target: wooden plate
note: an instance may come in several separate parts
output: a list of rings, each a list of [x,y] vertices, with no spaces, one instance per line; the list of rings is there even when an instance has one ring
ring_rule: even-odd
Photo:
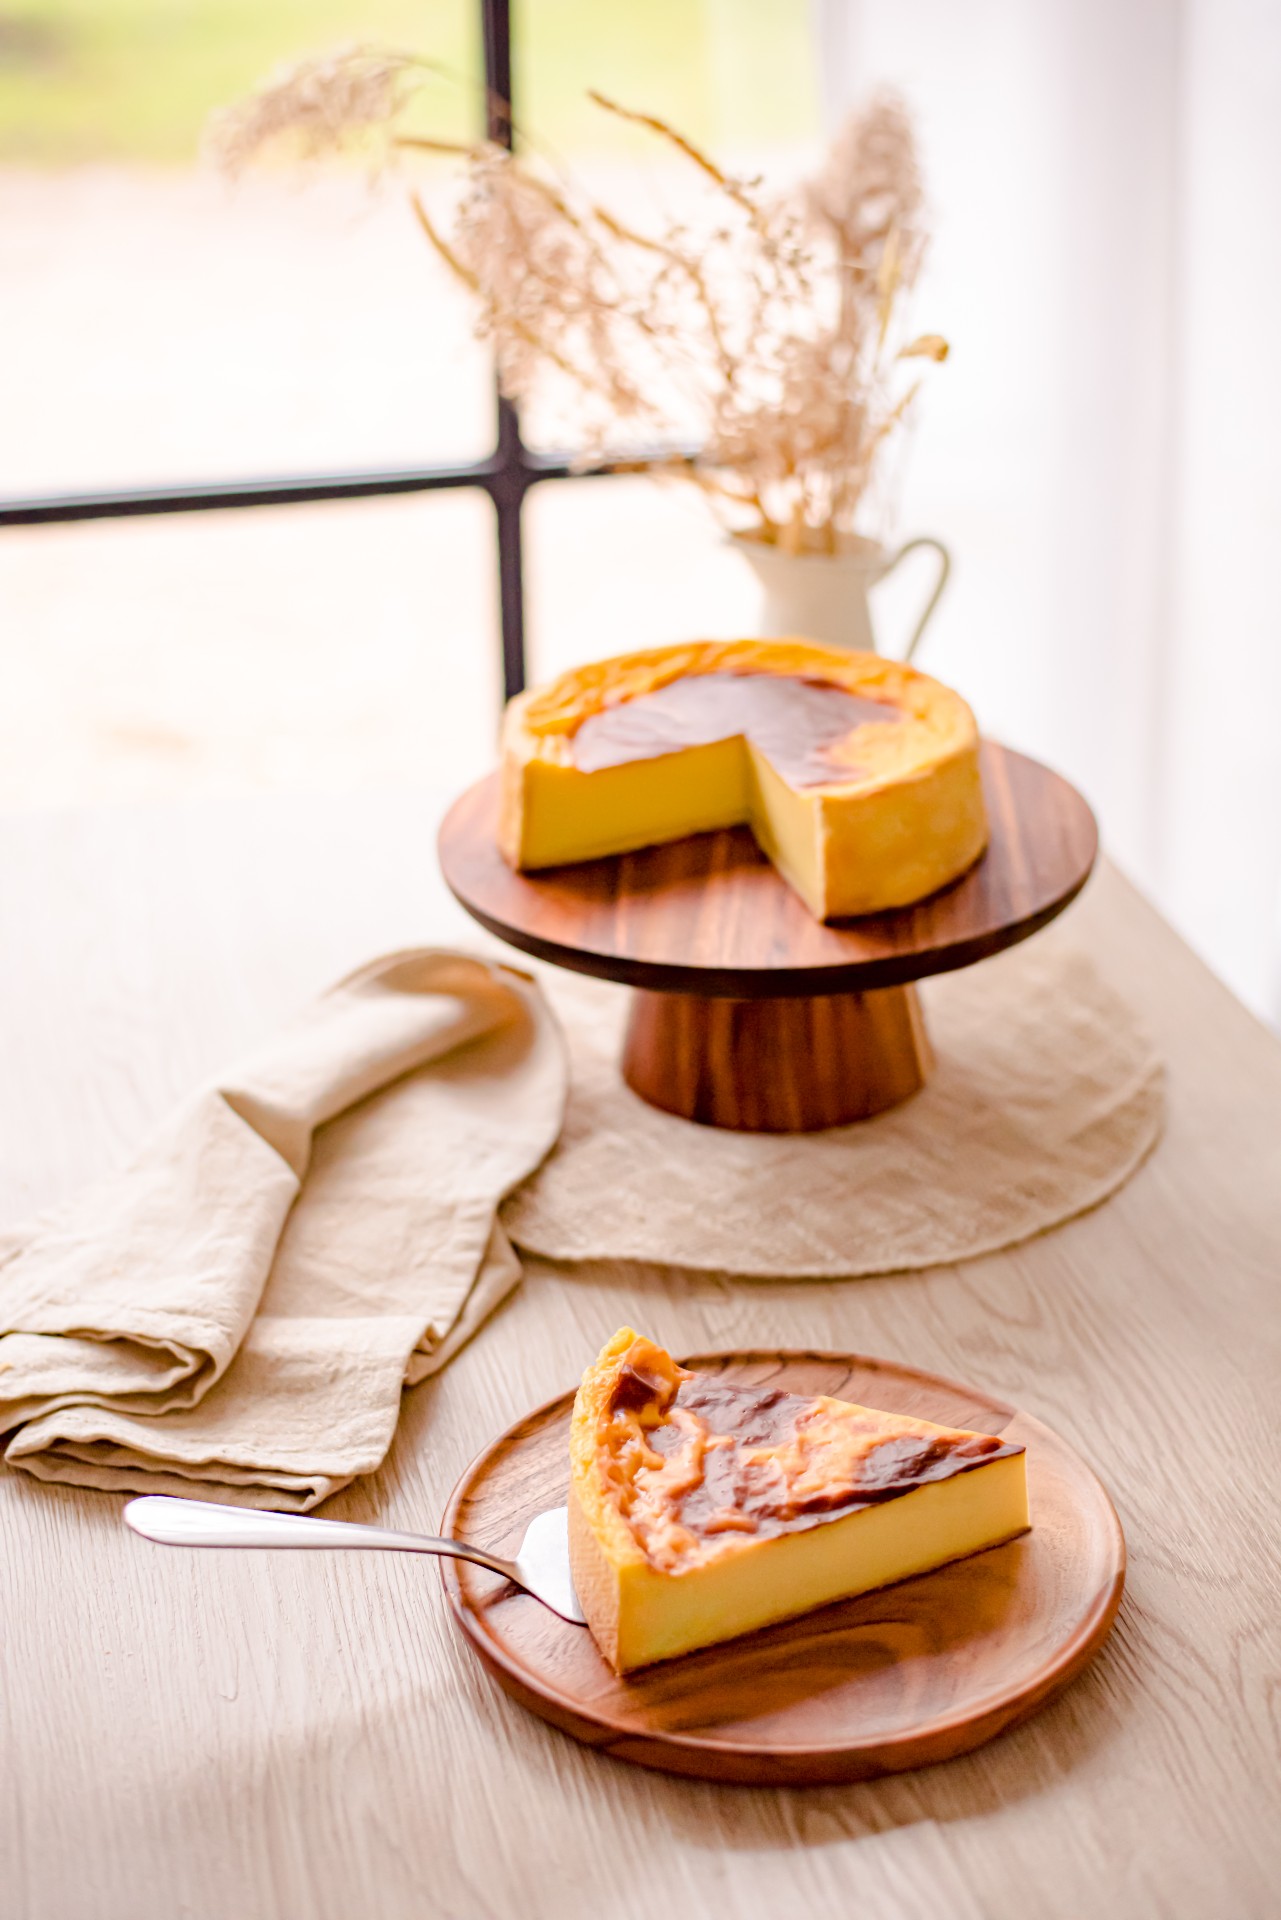
[[[1069,1446],[1041,1423],[974,1389],[882,1360],[779,1349],[694,1356],[688,1365],[739,1382],[828,1395],[1022,1441],[1026,1446],[1033,1530],[1022,1538],[938,1571],[620,1680],[610,1672],[585,1629],[569,1626],[508,1584],[463,1562],[440,1562],[456,1621],[494,1679],[522,1705],[578,1739],[623,1760],[679,1774],[752,1784],[793,1785],[843,1782],[930,1764],[965,1752],[1032,1714],[1082,1670],[1106,1637],[1119,1604],[1125,1576],[1125,1541],[1111,1501],[1092,1472]],[[514,1555],[530,1517],[566,1500],[569,1393],[515,1424],[471,1466],[452,1495],[443,1530]]]
[[[459,797],[441,827],[438,850],[444,878],[459,901],[482,925],[519,949],[558,965],[654,991],[746,998],[862,992],[893,986],[982,960],[1037,931],[1066,907],[1085,884],[1097,853],[1097,827],[1087,802],[1064,778],[1017,752],[984,742],[983,777],[992,838],[984,857],[958,881],[912,907],[832,924],[818,922],[758,849],[747,827],[694,836],[659,847],[530,874],[514,873],[497,850],[498,776],[492,774]]]

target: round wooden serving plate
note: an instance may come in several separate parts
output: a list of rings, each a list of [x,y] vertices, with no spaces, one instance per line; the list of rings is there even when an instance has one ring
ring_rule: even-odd
[[[564,1623],[511,1585],[464,1562],[440,1562],[455,1620],[489,1672],[523,1706],[576,1738],[615,1757],[668,1772],[745,1784],[798,1785],[846,1782],[931,1764],[968,1751],[1034,1713],[1083,1669],[1106,1637],[1120,1601],[1125,1575],[1125,1541],[1111,1501],[1092,1472],[1066,1443],[1038,1421],[981,1392],[926,1373],[861,1356],[778,1350],[696,1355],[686,1364],[740,1383],[835,1397],[1021,1441],[1026,1446],[1032,1530],[1020,1539],[911,1580],[620,1679],[608,1668],[587,1631]],[[452,1496],[442,1529],[502,1554],[514,1554],[530,1519],[567,1499],[570,1393],[516,1423],[470,1467]]]
[[[698,835],[640,852],[527,874],[512,871],[497,849],[498,775],[491,775],[460,796],[442,825],[438,850],[445,879],[460,902],[482,925],[519,949],[566,968],[629,984],[637,990],[624,1052],[623,1077],[649,1103],[701,1123],[753,1130],[806,1131],[865,1117],[905,1099],[923,1085],[932,1061],[914,980],[984,960],[1034,933],[1070,904],[1089,876],[1097,851],[1097,828],[1088,804],[1067,781],[1021,753],[984,743],[983,776],[992,837],[986,853],[958,882],[909,908],[828,925],[817,921],[760,852],[748,828]]]

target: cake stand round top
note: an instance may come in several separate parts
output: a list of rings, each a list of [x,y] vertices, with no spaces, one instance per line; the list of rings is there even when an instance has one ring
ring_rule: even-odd
[[[983,743],[983,780],[992,836],[985,854],[960,880],[911,907],[831,924],[819,923],[760,852],[746,827],[706,833],[632,853],[531,873],[514,872],[497,849],[499,777],[496,772],[470,788],[454,803],[439,832],[439,857],[445,880],[467,912],[508,944],[559,966],[650,990],[748,998],[865,992],[966,966],[1025,939],[1061,912],[1084,886],[1097,855],[1097,826],[1088,804],[1070,783],[1039,763],[1010,749]]]

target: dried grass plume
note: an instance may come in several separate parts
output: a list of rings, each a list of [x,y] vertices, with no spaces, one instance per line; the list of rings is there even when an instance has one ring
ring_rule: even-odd
[[[283,138],[308,157],[359,146],[406,160],[419,151],[458,153],[465,187],[447,229],[410,187],[421,232],[477,304],[479,333],[493,345],[504,393],[569,425],[584,458],[626,439],[697,444],[699,455],[678,466],[714,497],[735,529],[794,551],[835,551],[858,535],[889,442],[911,407],[920,383],[912,368],[947,357],[947,343],[936,333],[911,334],[905,313],[929,243],[923,187],[911,119],[896,96],[877,94],[841,128],[818,175],[789,192],[771,193],[760,180],[734,177],[666,122],[593,94],[599,109],[641,128],[689,169],[699,204],[689,218],[644,226],[625,219],[537,161],[484,142],[461,148],[401,133],[398,125],[427,63],[367,48],[296,66],[214,123],[209,146],[219,166],[236,173]]]

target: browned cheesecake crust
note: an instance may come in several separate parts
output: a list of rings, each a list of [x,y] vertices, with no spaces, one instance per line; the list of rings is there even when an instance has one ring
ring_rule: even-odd
[[[731,1386],[678,1367],[660,1350],[639,1338],[618,1373],[600,1446],[622,1515],[638,1545],[654,1565],[670,1570],[712,1559],[726,1535],[748,1533],[763,1539],[799,1531],[1024,1450],[992,1436],[949,1430],[904,1419],[887,1433],[885,1416],[820,1397],[811,1399],[774,1389]]]

